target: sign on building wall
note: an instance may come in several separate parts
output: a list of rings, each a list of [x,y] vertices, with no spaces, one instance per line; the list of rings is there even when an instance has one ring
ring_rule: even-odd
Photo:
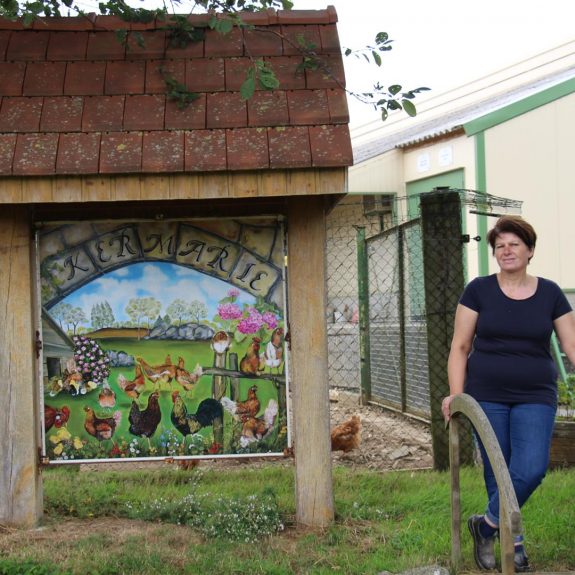
[[[285,312],[284,235],[282,223],[278,218],[215,219],[211,220],[74,223],[43,225],[38,233],[42,326],[43,354],[42,405],[43,409],[44,455],[51,462],[158,458],[221,457],[241,455],[281,454],[288,445],[287,380],[285,344]]]

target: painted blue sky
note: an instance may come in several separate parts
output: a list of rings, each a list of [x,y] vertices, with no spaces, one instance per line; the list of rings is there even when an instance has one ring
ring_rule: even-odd
[[[204,303],[208,309],[208,319],[213,319],[219,300],[225,297],[232,286],[222,281],[191,269],[165,262],[146,262],[131,265],[109,273],[84,286],[63,300],[73,306],[82,308],[87,318],[90,318],[92,307],[97,303],[108,301],[113,311],[116,321],[120,322],[130,320],[124,311],[130,298],[153,297],[162,303],[161,315],[164,315],[169,304],[176,299],[182,299],[187,302],[198,300]],[[256,302],[254,297],[241,291],[237,302],[240,306],[245,303],[252,304]]]

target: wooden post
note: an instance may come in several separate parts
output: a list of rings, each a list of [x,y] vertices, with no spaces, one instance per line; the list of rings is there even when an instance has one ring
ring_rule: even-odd
[[[33,307],[33,284],[31,260],[32,233],[27,206],[7,206],[0,209],[0,372],[2,376],[2,408],[0,412],[0,459],[2,463],[0,474],[0,524],[22,527],[34,527],[42,517],[43,504],[42,485],[38,464],[38,452],[40,441],[38,403],[35,367],[35,335]]]
[[[327,527],[334,519],[334,510],[332,485],[327,356],[326,309],[325,214],[323,197],[319,196],[288,197],[288,280],[289,314],[291,344],[290,365],[292,389],[295,448],[296,501],[296,520],[299,525],[320,528]]]
[[[461,221],[461,204],[458,191],[438,190],[421,195],[422,239],[423,245],[429,376],[432,439],[435,470],[446,470],[449,465],[448,433],[445,427],[441,407],[442,398],[450,394],[447,373],[447,361],[450,349],[456,307],[464,287],[463,248]],[[473,463],[473,451],[470,426],[463,424],[461,432],[461,461],[464,465]]]

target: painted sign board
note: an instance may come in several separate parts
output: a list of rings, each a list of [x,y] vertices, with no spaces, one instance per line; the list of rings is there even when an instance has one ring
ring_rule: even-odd
[[[52,223],[39,226],[37,239],[42,316],[42,339],[60,342],[44,350],[41,395],[44,458],[50,463],[148,459],[281,455],[290,443],[288,408],[288,374],[285,341],[285,242],[283,222],[279,217],[166,221]]]

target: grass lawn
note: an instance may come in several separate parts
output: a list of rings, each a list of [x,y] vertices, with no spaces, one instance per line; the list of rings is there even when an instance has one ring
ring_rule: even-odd
[[[294,479],[291,465],[269,463],[261,465],[235,465],[223,467],[207,463],[188,471],[165,466],[136,471],[78,471],[78,467],[53,467],[44,471],[45,503],[45,528],[25,533],[7,530],[0,531],[0,574],[144,575],[161,573],[166,575],[208,573],[215,574],[375,574],[382,571],[399,572],[410,568],[435,564],[449,567],[450,541],[449,474],[429,471],[409,472],[380,472],[339,467],[334,468],[335,523],[323,532],[306,531],[295,527]],[[531,562],[538,571],[556,572],[575,569],[575,512],[573,502],[575,471],[561,470],[551,472],[523,510],[524,529]],[[461,488],[464,517],[484,509],[481,469],[462,469]],[[469,535],[463,532],[464,570],[475,570]]]

